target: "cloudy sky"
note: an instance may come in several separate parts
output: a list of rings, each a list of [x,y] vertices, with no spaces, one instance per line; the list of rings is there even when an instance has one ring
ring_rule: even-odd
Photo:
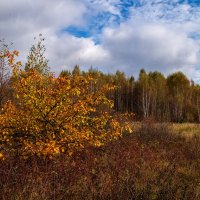
[[[7,42],[14,42],[14,48],[20,51],[20,59],[25,61],[29,50],[34,41],[34,37],[37,37],[41,33],[45,38],[45,43],[47,50],[46,55],[49,60],[49,64],[53,72],[59,73],[63,69],[72,69],[75,64],[80,65],[83,70],[87,69],[92,66],[100,70],[113,73],[117,70],[122,70],[128,75],[133,75],[137,77],[139,71],[142,67],[148,71],[158,70],[166,75],[179,70],[184,72],[189,77],[196,81],[200,82],[200,0],[94,0],[0,0],[0,38],[5,38]]]

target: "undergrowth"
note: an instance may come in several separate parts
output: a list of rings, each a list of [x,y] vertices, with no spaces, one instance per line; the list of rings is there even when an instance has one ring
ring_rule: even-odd
[[[67,159],[61,155],[56,160],[42,159],[34,156],[26,160],[22,160],[17,157],[1,161],[0,166],[0,196],[2,200],[48,200],[52,199],[61,200],[91,199],[106,200],[110,199],[117,200],[135,199],[154,200],[158,199],[165,200],[200,200],[200,136],[186,137],[172,133],[167,124],[157,124],[145,122],[141,126],[136,132],[130,135],[126,135],[122,138],[103,147],[97,148],[92,147],[87,149],[83,152],[79,152],[72,158]]]

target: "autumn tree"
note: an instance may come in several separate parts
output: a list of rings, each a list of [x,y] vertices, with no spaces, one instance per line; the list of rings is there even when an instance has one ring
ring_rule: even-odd
[[[167,103],[166,99],[167,95],[167,87],[166,80],[164,76],[164,75],[157,71],[154,72],[150,72],[148,76],[149,76],[149,89],[151,97],[150,96],[151,100],[150,110],[151,116],[159,121],[167,120],[166,119],[166,111]]]
[[[29,54],[27,58],[27,61],[25,65],[25,70],[27,71],[31,69],[34,69],[40,73],[44,75],[49,75],[49,72],[48,61],[45,56],[45,53],[46,49],[44,43],[44,39],[40,33],[39,37],[39,41],[31,47]]]
[[[172,74],[167,77],[167,85],[169,89],[169,94],[171,109],[172,114],[171,115],[173,120],[177,122],[179,122],[183,121],[184,109],[185,104],[187,97],[188,99],[187,95],[190,88],[190,83],[186,76],[181,72],[177,72]]]
[[[0,108],[1,108],[3,104],[9,97],[11,93],[11,90],[9,86],[10,74],[9,61],[11,61],[9,55],[10,54],[8,45],[7,44],[6,45],[4,40],[0,40]]]
[[[193,86],[193,93],[194,91],[193,96],[193,106],[195,106],[195,108],[197,115],[197,122],[200,123],[200,85],[197,85]]]
[[[140,107],[142,111],[144,119],[150,116],[150,110],[151,96],[152,88],[150,86],[150,80],[148,75],[144,69],[142,69],[140,70],[139,79],[137,83],[137,86],[139,90],[139,96],[138,94],[140,105]]]
[[[121,128],[119,122],[111,115],[113,103],[106,96],[106,91],[111,89],[105,85],[96,92],[90,92],[90,83],[91,79],[96,82],[93,78],[88,75],[63,76],[55,77],[53,74],[46,76],[34,68],[27,71],[22,70],[15,70],[13,77],[13,86],[17,103],[7,102],[4,106],[3,112],[0,116],[0,125],[1,141],[7,152],[12,152],[11,150],[16,149],[13,152],[26,157],[30,155],[49,156],[59,155],[61,152],[70,155],[82,149],[87,146],[100,146],[114,139],[117,139],[121,134]]]
[[[123,112],[124,110],[124,98],[123,100],[124,92],[125,87],[124,89],[124,87],[126,83],[126,80],[125,73],[121,71],[116,71],[114,78],[114,84],[116,87],[115,91],[115,95],[114,100],[116,112],[117,111]]]
[[[68,70],[62,70],[59,75],[60,77],[71,76],[71,72]]]

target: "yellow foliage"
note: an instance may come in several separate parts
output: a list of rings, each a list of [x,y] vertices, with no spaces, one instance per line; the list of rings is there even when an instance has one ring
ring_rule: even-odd
[[[0,116],[0,141],[3,145],[4,149],[9,152],[13,151],[25,158],[31,155],[45,156],[52,157],[64,153],[69,156],[73,155],[75,151],[79,151],[89,145],[100,147],[107,142],[121,137],[121,131],[120,124],[110,113],[113,103],[105,95],[109,88],[107,85],[95,92],[91,92],[90,87],[90,83],[93,78],[88,75],[81,75],[61,77],[56,77],[52,74],[48,76],[44,76],[35,70],[22,71],[18,65],[13,65],[13,85],[16,102],[7,102],[4,107]],[[18,54],[16,51],[14,55]]]
[[[0,153],[0,160],[4,160],[5,157],[4,157],[3,153]]]

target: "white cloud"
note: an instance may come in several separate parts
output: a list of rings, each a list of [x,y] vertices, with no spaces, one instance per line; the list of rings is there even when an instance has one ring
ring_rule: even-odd
[[[27,0],[12,0],[12,4],[7,0],[0,0],[0,37],[14,43],[14,47],[20,51],[22,60],[26,59],[27,53],[30,47],[33,42],[33,38],[41,33],[46,38],[47,54],[53,71],[59,72],[61,69],[70,68],[77,64],[81,66],[88,67],[93,66],[105,71],[113,72],[118,69],[122,70],[128,73],[138,74],[139,69],[143,67],[149,70],[158,70],[167,74],[177,70],[181,70],[195,80],[200,79],[199,69],[200,65],[200,7],[195,7],[188,4],[178,4],[178,0],[166,0],[162,1],[158,0],[140,0],[141,6],[131,7],[129,19],[121,20],[121,24],[117,27],[112,26],[112,19],[107,23],[102,34],[100,34],[101,44],[95,44],[92,39],[96,37],[94,34],[91,38],[77,38],[61,31],[70,25],[77,26],[87,26],[87,20],[92,20],[98,13],[107,12],[112,15],[116,15],[121,18],[123,16],[120,11],[122,5],[120,0]]]
[[[141,67],[144,67],[149,70],[159,70],[163,72],[168,73],[175,69],[178,70],[186,66],[190,67],[194,67],[198,61],[197,57],[198,55],[199,46],[192,39],[187,37],[187,34],[171,27],[165,26],[163,24],[147,23],[136,22],[131,21],[115,29],[106,29],[104,33],[104,40],[103,45],[105,49],[109,50],[112,54],[113,66],[119,65],[124,67],[124,70],[130,73],[138,72]]]
[[[108,51],[104,49],[101,45],[95,45],[94,41],[92,39],[78,38],[66,34],[61,37],[61,38],[56,36],[50,37],[48,37],[46,42],[47,44],[47,49],[49,49],[48,53],[48,57],[51,58],[50,63],[55,72],[59,72],[62,69],[70,69],[76,65],[77,64],[84,67],[89,67],[93,65],[98,66],[103,66],[106,64],[105,60],[110,60],[109,53]]]
[[[117,6],[119,3],[120,5],[120,0],[84,0],[86,1],[88,6],[91,8],[93,13],[100,12],[105,11],[103,12],[108,12],[112,14],[118,15],[120,16],[121,14],[118,7]]]
[[[12,2],[5,0],[0,0],[0,37],[6,39],[6,41],[13,42],[15,47],[15,48],[19,49],[22,54],[23,59],[26,57],[25,52],[27,52],[33,42],[33,38],[41,33],[46,37],[51,37],[57,35],[61,29],[66,27],[70,25],[79,25],[84,23],[84,19],[83,16],[86,11],[86,7],[81,0],[33,0],[12,0]]]

